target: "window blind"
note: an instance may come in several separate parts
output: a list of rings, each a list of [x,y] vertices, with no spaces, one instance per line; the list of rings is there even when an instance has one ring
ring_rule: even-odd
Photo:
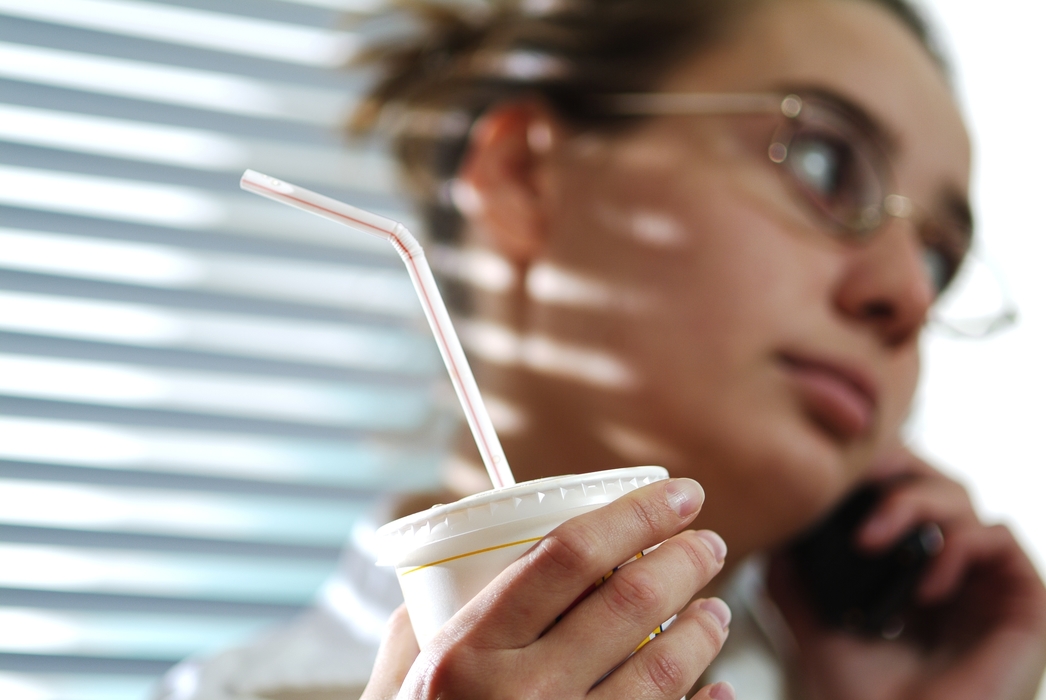
[[[345,15],[375,10],[367,0],[0,0],[0,697],[71,700],[140,698],[175,661],[241,640],[306,606],[334,566],[341,544],[370,502],[385,491],[431,487],[454,409],[446,410],[439,360],[400,262],[384,244],[238,190],[238,173],[250,166],[419,227],[395,189],[393,165],[378,145],[346,143],[338,130],[367,76],[339,68],[364,37],[347,28]]]

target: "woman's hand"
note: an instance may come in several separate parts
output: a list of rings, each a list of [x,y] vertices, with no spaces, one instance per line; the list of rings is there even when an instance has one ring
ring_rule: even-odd
[[[798,682],[810,700],[1032,700],[1046,667],[1046,591],[1034,567],[1009,530],[1001,525],[988,527],[979,521],[964,488],[905,451],[877,468],[874,479],[899,480],[858,533],[857,545],[871,552],[885,550],[912,529],[929,521],[938,524],[943,535],[940,552],[930,563],[916,591],[917,610],[901,637],[893,641],[867,639],[821,626],[798,593],[786,560],[777,558],[771,568],[770,590],[790,625],[798,643]]]
[[[470,698],[616,698],[677,700],[689,690],[719,651],[727,635],[730,611],[719,599],[690,601],[722,567],[727,548],[719,537],[708,531],[683,530],[693,520],[705,499],[701,487],[690,479],[673,479],[639,489],[602,508],[570,520],[558,527],[507,569],[446,624],[425,650],[419,651],[403,607],[393,616],[363,700]],[[732,700],[733,692],[725,683],[703,688],[695,698]],[[660,542],[658,549],[624,566],[590,593],[591,585],[616,566]],[[678,613],[669,629],[631,655],[657,626]]]

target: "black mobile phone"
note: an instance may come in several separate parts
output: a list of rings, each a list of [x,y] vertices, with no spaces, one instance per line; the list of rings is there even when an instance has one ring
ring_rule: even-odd
[[[887,551],[874,555],[859,551],[854,543],[857,530],[864,524],[874,507],[889,491],[889,485],[869,484],[859,488],[826,517],[797,539],[790,547],[790,555],[809,602],[824,624],[859,634],[892,638],[899,635],[912,606],[915,589],[927,564],[939,547],[940,532],[935,524],[927,523],[909,532]]]

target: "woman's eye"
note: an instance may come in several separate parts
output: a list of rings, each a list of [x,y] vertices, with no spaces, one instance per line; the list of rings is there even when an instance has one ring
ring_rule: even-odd
[[[964,260],[969,247],[970,234],[968,228],[960,225],[951,226],[940,222],[929,222],[924,224],[921,233],[923,240],[923,263],[932,284],[938,295],[944,292],[952,282]]]
[[[846,145],[833,143],[827,140],[808,139],[792,144],[789,155],[793,171],[802,184],[820,196],[830,199],[838,195],[845,179],[848,159]]]
[[[956,267],[955,263],[945,251],[932,247],[926,247],[923,251],[923,263],[936,295],[940,295],[949,284],[954,274]]]

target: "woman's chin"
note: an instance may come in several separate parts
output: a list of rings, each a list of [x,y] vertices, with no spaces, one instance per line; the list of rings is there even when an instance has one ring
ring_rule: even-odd
[[[835,433],[826,429],[807,415],[795,412],[786,420],[767,421],[766,425],[752,432],[746,451],[748,464],[739,475],[733,492],[739,501],[737,511],[749,513],[753,521],[760,521],[761,531],[754,548],[762,549],[779,545],[810,525],[826,512],[852,487],[866,467],[871,451],[863,441],[841,441]]]

